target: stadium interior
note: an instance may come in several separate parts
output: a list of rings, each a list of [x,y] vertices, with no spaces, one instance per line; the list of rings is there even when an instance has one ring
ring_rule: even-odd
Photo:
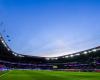
[[[11,49],[9,47],[6,43],[2,35],[0,35],[0,70],[18,69],[30,69],[45,70],[61,70],[76,71],[93,71],[100,72],[100,46],[90,49],[89,49],[82,51],[74,53],[67,55],[60,56],[56,57],[43,57],[37,56],[23,55],[15,52]]]

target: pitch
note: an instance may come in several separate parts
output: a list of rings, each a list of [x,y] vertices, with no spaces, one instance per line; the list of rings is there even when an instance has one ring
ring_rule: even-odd
[[[0,72],[1,77],[0,75],[0,80],[100,80],[100,73],[92,72],[70,72],[56,71],[44,71],[40,70],[42,71],[30,70],[11,70],[13,71],[9,71],[2,74]]]

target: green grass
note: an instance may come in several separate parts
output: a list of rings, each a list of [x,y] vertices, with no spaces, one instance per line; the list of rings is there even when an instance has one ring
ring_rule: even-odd
[[[7,73],[9,71],[0,71],[0,75]]]
[[[38,71],[34,70],[36,71],[26,70],[13,70],[11,71],[10,71],[0,76],[0,80],[100,80],[100,73],[92,72],[70,72],[56,71]]]

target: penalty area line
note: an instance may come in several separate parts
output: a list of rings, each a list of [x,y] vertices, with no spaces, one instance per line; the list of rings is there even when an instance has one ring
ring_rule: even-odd
[[[11,71],[9,71],[5,73],[0,76],[0,78],[4,76],[10,72]]]

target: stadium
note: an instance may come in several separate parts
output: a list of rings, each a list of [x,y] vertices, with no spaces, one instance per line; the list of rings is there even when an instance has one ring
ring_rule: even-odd
[[[98,0],[0,0],[0,80],[100,80],[100,1]]]
[[[90,49],[74,53],[67,55],[56,57],[46,57],[32,56],[19,54],[15,52],[11,49],[9,47],[2,36],[1,34],[0,37],[0,70],[2,75],[0,76],[0,80],[4,80],[7,79],[5,80],[10,80],[10,78],[11,76],[8,77],[8,79],[2,74],[4,74],[8,73],[8,75],[13,74],[14,74],[19,78],[17,79],[15,79],[16,77],[13,79],[15,80],[19,80],[20,77],[25,73],[32,75],[32,72],[30,71],[33,71],[33,79],[24,79],[25,80],[34,80],[34,74],[38,74],[35,76],[36,80],[40,80],[42,76],[39,78],[38,79],[37,75],[47,74],[52,77],[51,78],[52,79],[49,79],[49,77],[46,75],[44,75],[45,78],[47,76],[47,79],[49,80],[55,80],[55,77],[58,80],[60,80],[59,76],[58,78],[56,75],[60,76],[61,76],[61,78],[61,79],[65,80],[61,74],[72,76],[71,73],[72,75],[72,72],[74,76],[76,74],[77,74],[77,76],[81,73],[79,72],[86,72],[88,73],[84,73],[82,74],[83,78],[87,75],[91,76],[90,79],[91,80],[99,80],[100,78],[100,76],[96,79],[91,79],[92,75],[93,76],[95,72],[100,72],[100,46]],[[92,72],[93,72],[93,73],[93,74],[89,73],[87,72]],[[77,78],[80,78],[79,80],[83,79],[81,78],[79,77]],[[98,73],[95,73],[97,76],[97,74],[100,75]],[[79,73],[73,73],[74,72],[78,72]],[[18,75],[20,74],[20,76],[17,76]],[[65,75],[64,77],[67,78]],[[63,72],[64,70],[65,72],[65,73]],[[55,76],[53,77],[54,74]],[[89,80],[88,77],[87,79]],[[4,76],[4,78],[2,77]],[[23,75],[22,78],[23,79]],[[26,78],[25,76],[24,78]],[[70,80],[69,78],[68,80]],[[52,72],[53,71],[55,72]]]

